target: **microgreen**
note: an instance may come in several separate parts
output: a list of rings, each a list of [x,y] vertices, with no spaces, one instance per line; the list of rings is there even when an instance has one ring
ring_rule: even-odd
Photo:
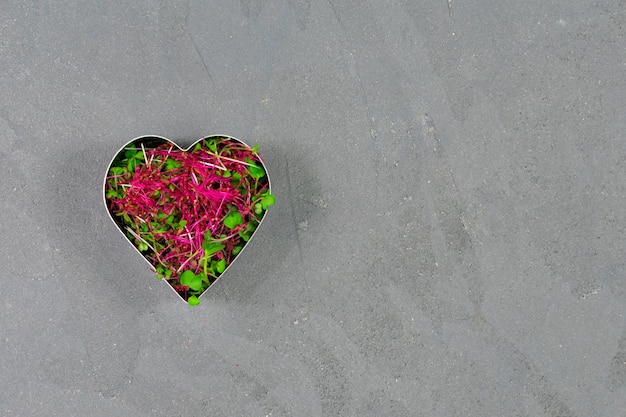
[[[189,306],[196,306],[200,304],[200,300],[197,296],[193,295],[192,295],[190,296],[189,296],[187,301]]]
[[[237,211],[234,211],[230,213],[225,217],[223,222],[226,227],[230,229],[233,229],[239,225],[241,225],[243,221],[241,213]]]
[[[269,191],[269,182],[258,153],[258,146],[251,148],[234,139],[226,137],[209,137],[199,142],[188,152],[180,151],[167,142],[156,143],[139,139],[125,147],[112,162],[105,180],[105,198],[110,211],[121,230],[154,267],[157,277],[165,280],[192,306],[200,303],[199,297],[226,269],[243,248],[275,199]]]

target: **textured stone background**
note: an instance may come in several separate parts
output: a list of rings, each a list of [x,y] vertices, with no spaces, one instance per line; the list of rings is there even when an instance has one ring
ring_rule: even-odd
[[[0,305],[0,414],[10,416],[550,416],[626,416],[626,209],[626,5],[624,1],[379,0],[39,1],[4,2],[0,16],[0,275],[3,299]],[[155,277],[110,222],[101,200],[102,178],[112,155],[127,141],[142,134],[161,134],[185,146],[212,132],[229,134],[259,145],[271,172],[277,203],[240,260],[203,298],[201,307],[189,308]]]

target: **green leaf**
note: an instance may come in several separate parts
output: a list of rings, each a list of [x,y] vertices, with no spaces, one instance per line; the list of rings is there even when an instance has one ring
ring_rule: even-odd
[[[173,271],[168,270],[167,271],[163,265],[158,265],[156,268],[157,278],[160,279],[164,279],[162,278],[171,276],[171,273]],[[170,273],[168,276],[167,272],[169,272]]]
[[[248,242],[250,238],[250,236],[244,229],[240,230],[238,234],[245,242]]]
[[[244,247],[240,246],[237,246],[233,247],[232,253],[233,255],[237,255],[242,249]]]
[[[226,260],[224,259],[222,259],[218,261],[216,265],[216,270],[219,274],[223,273],[226,267]]]
[[[180,167],[182,166],[182,163],[179,161],[175,160],[171,158],[167,158],[165,162],[165,170],[169,171]]]
[[[229,213],[225,218],[223,222],[226,227],[230,229],[233,229],[239,225],[242,224],[243,220],[241,215],[239,212],[235,211],[230,213]]]
[[[121,175],[126,172],[126,169],[123,167],[111,167],[110,172],[113,175]]]
[[[200,291],[202,289],[202,285],[203,285],[201,276],[197,275],[195,275],[193,280],[190,284],[189,286],[192,290],[196,291]]]
[[[181,285],[184,285],[195,291],[199,291],[202,287],[202,280],[201,276],[195,274],[191,271],[187,270],[181,275],[180,280]]]
[[[182,273],[180,277],[180,281],[181,285],[185,285],[188,286],[189,282],[192,280],[195,275],[192,271],[188,270]]]
[[[217,153],[217,148],[216,139],[214,138],[209,140],[206,142],[206,146],[214,153]]]
[[[189,306],[196,306],[200,304],[200,299],[194,295],[193,295],[189,297],[187,301]]]
[[[265,172],[262,167],[256,166],[258,165],[250,165],[252,166],[248,166],[248,171],[249,169],[250,174],[253,178],[258,179],[262,178],[265,174]]]
[[[179,229],[183,229],[186,226],[187,222],[187,221],[183,219],[184,220],[180,220],[179,224],[178,222],[178,227]]]
[[[208,258],[209,257],[218,252],[219,252],[225,248],[226,247],[222,244],[218,242],[214,242],[206,241],[206,240],[202,243],[202,247],[204,251],[204,256]]]
[[[276,200],[275,197],[271,194],[267,194],[261,201],[261,206],[262,204],[263,209],[267,210],[270,206],[274,205]]]
[[[133,223],[130,217],[127,213],[123,212],[122,215],[122,217],[125,223],[129,225]]]

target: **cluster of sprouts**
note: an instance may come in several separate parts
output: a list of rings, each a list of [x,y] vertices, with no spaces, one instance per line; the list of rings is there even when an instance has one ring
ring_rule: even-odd
[[[105,183],[105,196],[109,210],[119,227],[153,266],[159,278],[164,279],[191,305],[199,304],[199,297],[224,271],[246,244],[268,209],[276,201],[270,192],[268,178],[259,157],[257,145],[253,149],[230,137],[208,137],[198,143],[185,153],[167,141],[151,148],[139,140],[125,147],[112,162]]]

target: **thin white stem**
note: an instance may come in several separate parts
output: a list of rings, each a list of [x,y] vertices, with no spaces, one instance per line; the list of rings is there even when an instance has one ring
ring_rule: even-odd
[[[199,163],[203,165],[208,166],[222,170],[227,170],[227,168],[222,166],[217,165],[209,163],[210,162],[199,161]]]
[[[219,158],[221,158],[225,159],[229,161],[239,163],[248,166],[258,166],[255,164],[251,163],[247,163],[247,162],[234,159],[220,155],[214,154],[215,155]]]
[[[145,148],[143,143],[141,143],[141,147],[143,154],[146,165],[149,165],[149,163],[146,155]]]
[[[191,251],[193,251],[194,247],[193,237],[192,236],[189,229],[188,229],[187,225],[185,225],[185,229],[189,238],[190,245],[191,247]]]

